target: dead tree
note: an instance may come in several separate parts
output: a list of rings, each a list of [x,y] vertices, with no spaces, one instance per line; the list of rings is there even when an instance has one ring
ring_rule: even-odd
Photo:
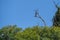
[[[44,20],[39,14],[38,10],[35,10],[35,17],[39,18],[40,19],[41,19],[44,24],[45,27],[46,25],[46,24]]]

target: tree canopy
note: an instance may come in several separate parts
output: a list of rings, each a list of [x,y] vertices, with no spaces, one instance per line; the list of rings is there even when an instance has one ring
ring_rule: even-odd
[[[60,40],[60,27],[46,27],[34,26],[30,28],[29,27],[24,29],[20,28],[15,25],[11,26],[11,25],[7,26],[6,26],[0,29],[0,40]]]

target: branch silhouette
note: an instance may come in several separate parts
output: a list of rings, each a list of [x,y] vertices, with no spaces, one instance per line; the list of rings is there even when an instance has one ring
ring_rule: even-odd
[[[35,13],[35,17],[39,18],[40,19],[41,19],[44,24],[45,27],[46,25],[46,24],[44,20],[39,14],[38,10],[36,10]]]

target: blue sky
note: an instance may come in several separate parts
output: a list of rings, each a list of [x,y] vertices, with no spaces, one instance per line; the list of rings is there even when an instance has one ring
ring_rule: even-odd
[[[57,10],[52,1],[53,0],[0,0],[0,27],[2,27],[8,25],[15,25],[15,24],[22,28],[31,27],[38,24],[41,26],[44,26],[43,22],[39,19],[34,17],[34,10],[39,9],[39,13],[41,17],[42,15],[42,17],[46,22],[47,26],[51,26],[52,24],[52,19],[56,11]],[[59,1],[56,0],[55,2],[57,3]]]

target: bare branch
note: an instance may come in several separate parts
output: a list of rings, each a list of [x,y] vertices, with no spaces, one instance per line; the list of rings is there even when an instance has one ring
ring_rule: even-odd
[[[58,8],[58,7],[54,0],[52,0],[56,8]]]
[[[37,17],[41,19],[44,24],[45,27],[46,25],[46,24],[44,20],[39,14],[38,10],[36,10],[35,13],[35,17]]]
[[[59,3],[56,4],[54,0],[52,0],[56,8],[60,8],[58,6]]]

